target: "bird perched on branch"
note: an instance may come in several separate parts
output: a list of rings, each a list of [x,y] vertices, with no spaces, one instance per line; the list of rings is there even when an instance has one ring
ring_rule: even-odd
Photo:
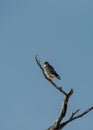
[[[59,79],[60,81],[61,78],[56,72],[54,68],[46,61],[44,63],[44,72],[46,76],[46,77],[50,79],[55,77]]]

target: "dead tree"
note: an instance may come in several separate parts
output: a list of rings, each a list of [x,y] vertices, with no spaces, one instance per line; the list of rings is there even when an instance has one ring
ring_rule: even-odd
[[[64,95],[64,99],[63,100],[61,109],[58,116],[55,121],[53,125],[52,125],[46,130],[61,130],[69,123],[79,118],[80,118],[92,110],[93,110],[93,106],[87,109],[83,112],[81,114],[77,114],[80,110],[81,109],[77,109],[74,113],[73,111],[72,113],[69,118],[69,119],[63,122],[62,121],[66,114],[68,106],[68,102],[70,97],[73,93],[73,89],[72,89],[67,93],[60,87],[54,83],[51,79],[47,78],[44,72],[43,68],[40,63],[40,62],[37,58],[37,54],[35,58],[37,64],[41,70],[44,76],[56,89]]]

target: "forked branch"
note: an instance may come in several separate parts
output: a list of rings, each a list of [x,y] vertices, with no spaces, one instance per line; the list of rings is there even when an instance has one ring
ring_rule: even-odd
[[[87,114],[87,113],[90,112],[91,110],[93,110],[93,107],[91,107],[84,111],[84,112],[78,115],[76,115],[77,112],[79,112],[80,109],[79,109],[76,112],[72,113],[72,116],[68,120],[60,124],[60,129],[62,129],[64,126],[66,126],[67,124],[77,119],[82,117]],[[75,115],[76,115],[76,116]]]

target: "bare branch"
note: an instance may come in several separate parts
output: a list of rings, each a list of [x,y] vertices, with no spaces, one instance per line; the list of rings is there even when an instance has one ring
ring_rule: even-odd
[[[93,107],[92,107],[90,108],[89,108],[82,113],[74,117],[73,116],[73,120],[77,119],[83,116],[92,110],[93,110]]]
[[[59,124],[65,116],[66,115],[67,107],[67,106],[69,99],[73,92],[72,88],[69,93],[66,95],[64,95],[64,99],[62,105],[60,113],[57,119],[56,118],[56,122],[59,126]]]
[[[37,56],[36,54],[35,59],[38,65],[42,71],[43,72],[44,72],[39,60],[37,58],[38,54]]]
[[[92,110],[93,110],[93,106],[89,108],[82,113],[76,116],[73,116],[80,110],[78,109],[73,115],[71,119],[71,117],[66,121],[61,124],[60,125],[60,129],[61,129],[69,123],[70,123],[70,122],[82,117]]]
[[[60,128],[60,124],[62,120],[65,116],[67,111],[67,105],[70,97],[73,93],[73,92],[72,88],[69,93],[66,95],[64,95],[64,99],[62,105],[61,110],[54,124],[47,129],[50,130],[59,130]]]

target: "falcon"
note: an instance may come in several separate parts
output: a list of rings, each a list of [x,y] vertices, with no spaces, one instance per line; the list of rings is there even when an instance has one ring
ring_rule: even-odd
[[[46,76],[46,77],[50,79],[55,77],[60,80],[61,78],[56,72],[54,68],[46,61],[44,63],[44,72]]]

